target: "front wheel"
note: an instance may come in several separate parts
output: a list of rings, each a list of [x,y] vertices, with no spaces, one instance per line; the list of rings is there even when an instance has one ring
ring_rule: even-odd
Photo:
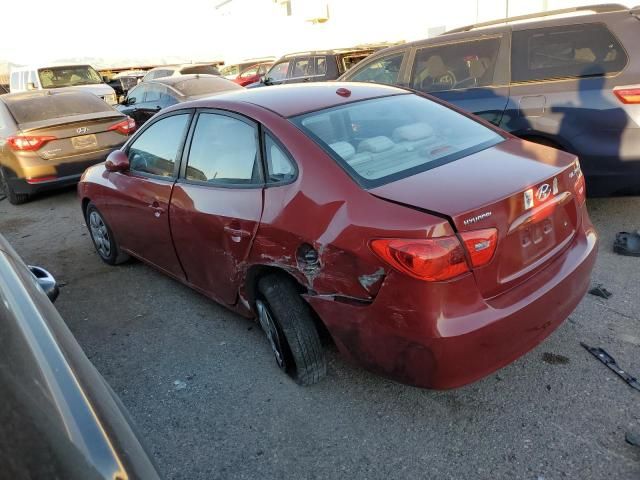
[[[278,366],[300,385],[311,385],[318,382],[326,375],[327,367],[326,359],[310,308],[301,297],[293,281],[283,275],[273,274],[260,279],[258,283],[258,290],[259,294],[256,304],[258,319],[262,328],[267,336]]]
[[[126,262],[130,257],[125,253],[121,252],[118,246],[111,230],[102,216],[94,204],[90,203],[87,207],[86,214],[86,222],[93,242],[97,252],[102,260],[109,265],[115,265]]]

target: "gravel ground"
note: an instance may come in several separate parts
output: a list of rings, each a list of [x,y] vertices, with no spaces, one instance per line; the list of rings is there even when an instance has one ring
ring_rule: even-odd
[[[640,449],[624,442],[625,431],[640,430],[640,396],[580,346],[579,341],[605,348],[625,370],[640,377],[640,259],[615,256],[610,249],[616,231],[640,229],[640,197],[589,200],[589,207],[602,241],[593,283],[601,283],[614,294],[608,301],[588,295],[568,320],[549,339],[518,361],[477,383],[454,391],[438,392],[407,387],[373,375],[344,362],[334,351],[329,354],[329,375],[321,384],[301,389],[281,374],[258,327],[144,265],[137,262],[114,268],[103,264],[93,250],[73,191],[63,191],[18,207],[0,201],[0,232],[8,238],[27,262],[44,266],[65,284],[56,305],[85,351],[129,409],[164,474],[170,479],[373,478],[390,479],[430,478],[525,479],[640,479]]]

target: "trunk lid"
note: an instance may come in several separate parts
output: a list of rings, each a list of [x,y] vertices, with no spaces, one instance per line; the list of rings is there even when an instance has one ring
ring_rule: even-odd
[[[106,111],[104,112],[70,116],[20,124],[19,129],[23,135],[51,136],[56,137],[43,145],[37,152],[40,157],[47,160],[60,160],[70,157],[74,157],[104,150],[108,150],[119,147],[126,140],[126,136],[110,128],[128,117],[116,111]]]
[[[497,246],[492,260],[486,265],[473,269],[479,289],[485,298],[496,296],[521,282],[546,265],[569,245],[580,225],[580,207],[575,191],[579,168],[572,155],[547,147],[515,139],[509,139],[493,147],[444,165],[370,190],[372,194],[385,199],[446,216],[458,232],[495,228],[498,232]]]

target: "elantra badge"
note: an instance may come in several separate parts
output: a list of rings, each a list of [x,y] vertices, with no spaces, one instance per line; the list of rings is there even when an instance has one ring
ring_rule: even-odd
[[[550,185],[545,183],[538,188],[536,194],[536,198],[541,202],[545,201],[549,196],[551,193],[551,187]]]

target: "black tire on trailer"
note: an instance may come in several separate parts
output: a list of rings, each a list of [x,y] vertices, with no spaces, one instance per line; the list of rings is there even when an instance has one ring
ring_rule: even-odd
[[[256,304],[260,325],[267,335],[279,367],[289,375],[297,383],[304,386],[318,383],[327,373],[327,363],[326,358],[310,307],[301,296],[294,281],[285,275],[277,274],[269,274],[258,281],[258,296]]]
[[[85,220],[92,240],[98,254],[103,261],[110,265],[117,265],[125,262],[130,259],[129,255],[121,251],[110,228],[97,208],[93,203],[89,203],[86,209]]]

